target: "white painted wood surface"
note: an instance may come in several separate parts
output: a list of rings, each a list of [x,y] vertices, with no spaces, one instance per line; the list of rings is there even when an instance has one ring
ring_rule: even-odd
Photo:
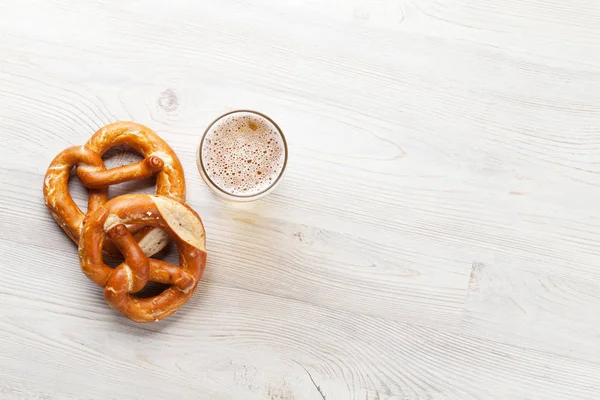
[[[0,182],[0,399],[344,399],[600,399],[600,110],[600,2],[593,0],[314,0],[132,1],[4,0],[0,2]],[[84,142],[99,126],[122,119],[144,122],[169,142],[181,158],[187,176],[189,204],[201,214],[207,228],[209,263],[196,295],[178,314],[160,323],[138,326],[106,307],[100,290],[79,271],[75,247],[53,222],[42,201],[42,179],[49,161],[63,148]],[[214,117],[234,108],[255,108],[273,117],[286,132],[292,153],[287,176],[275,193],[250,205],[234,205],[219,200],[203,185],[195,166],[195,148],[204,129]],[[152,189],[147,182],[122,185],[111,194]],[[85,203],[86,192],[72,184],[79,204]]]

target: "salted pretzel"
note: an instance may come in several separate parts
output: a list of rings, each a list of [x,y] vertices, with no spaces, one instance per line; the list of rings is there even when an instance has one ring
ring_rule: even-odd
[[[79,255],[81,267],[86,276],[104,289],[104,297],[108,304],[130,319],[137,322],[151,322],[165,318],[179,309],[193,294],[202,275],[206,264],[205,233],[201,219],[191,208],[184,204],[164,196],[141,194],[119,196],[107,202],[86,217],[79,243]],[[130,224],[158,227],[167,232],[177,245],[181,266],[176,266],[166,262],[147,257],[125,225]],[[112,240],[124,256],[125,261],[114,269],[104,264],[102,257],[102,247],[106,235]],[[143,289],[148,281],[171,285],[159,295],[148,298],[138,297],[134,294]]]
[[[132,122],[117,122],[106,126],[98,130],[85,145],[68,148],[55,157],[48,168],[44,182],[44,194],[45,202],[55,220],[73,241],[78,244],[85,215],[74,202],[68,190],[68,183],[71,170],[75,165],[77,175],[84,186],[89,189],[88,213],[92,212],[108,200],[108,186],[115,184],[156,175],[156,193],[182,202],[185,201],[185,181],[182,167],[176,155],[169,145],[151,130],[143,125]],[[141,161],[107,170],[101,157],[109,148],[123,144],[134,149],[145,158]],[[168,242],[166,233],[158,229],[142,229],[134,226],[130,227],[143,250],[152,255],[164,248]],[[118,252],[108,242],[104,250],[113,255]]]

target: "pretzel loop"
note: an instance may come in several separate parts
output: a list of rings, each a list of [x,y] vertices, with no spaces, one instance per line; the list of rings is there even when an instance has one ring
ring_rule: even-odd
[[[77,175],[81,182],[89,191],[88,214],[97,209],[108,200],[108,186],[115,184],[157,175],[156,193],[182,202],[185,201],[185,183],[182,166],[172,149],[148,127],[132,122],[118,122],[106,126],[97,131],[84,146],[70,148],[60,153],[50,164],[44,182],[44,194],[45,202],[55,220],[75,243],[79,243],[82,227],[85,222],[85,215],[77,206],[69,193],[68,183],[71,170],[75,166]],[[101,157],[108,149],[120,145],[130,146],[144,157],[142,161],[106,170]],[[136,240],[142,243],[142,249],[149,255],[155,254],[167,244],[167,234],[157,229],[143,229],[133,226],[129,226]],[[106,243],[105,251],[113,256],[119,252],[110,243]]]
[[[163,319],[175,312],[186,302],[196,289],[206,264],[205,235],[203,224],[199,216],[186,205],[164,196],[138,194],[120,196],[109,201],[92,213],[83,228],[79,246],[80,263],[83,271],[89,279],[104,288],[104,297],[109,305],[136,322],[148,322]],[[176,266],[166,262],[147,257],[124,224],[151,226],[162,229],[176,242],[179,253],[181,266]],[[102,247],[105,236],[109,236],[126,259],[114,270],[102,261]],[[159,295],[149,298],[135,296],[149,281],[171,285]]]
[[[89,171],[100,172],[106,170],[101,157],[96,153],[83,146],[75,146],[67,149],[58,154],[50,164],[44,182],[44,196],[46,205],[50,210],[53,217],[70,238],[77,243],[79,239],[81,225],[85,215],[73,200],[68,188],[68,183],[71,171],[74,166],[85,166]],[[104,187],[94,190],[90,190],[88,202],[88,211],[93,211],[106,202],[108,197],[108,188]]]

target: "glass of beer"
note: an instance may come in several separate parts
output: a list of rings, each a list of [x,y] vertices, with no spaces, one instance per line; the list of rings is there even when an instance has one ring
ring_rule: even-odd
[[[277,124],[264,114],[255,111],[245,110],[236,110],[223,115],[211,123],[206,130],[199,145],[197,155],[197,163],[200,174],[207,185],[218,196],[227,200],[238,201],[253,201],[265,196],[272,191],[280,181],[285,171],[288,157],[287,144],[283,133]]]

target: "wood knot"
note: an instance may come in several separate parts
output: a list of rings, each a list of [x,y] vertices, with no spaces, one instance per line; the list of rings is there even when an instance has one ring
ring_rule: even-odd
[[[179,102],[178,97],[174,90],[168,89],[160,94],[158,101],[158,105],[163,109],[168,112],[172,112],[176,110],[179,106]]]

